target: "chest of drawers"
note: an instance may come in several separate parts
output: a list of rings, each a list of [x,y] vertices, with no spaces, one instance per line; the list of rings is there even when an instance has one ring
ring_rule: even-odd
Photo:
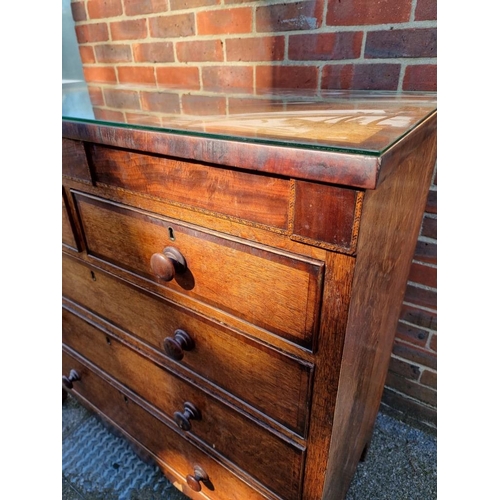
[[[173,484],[193,499],[340,500],[344,497],[363,451],[369,442],[382,393],[401,303],[436,157],[436,114],[432,97],[391,97],[342,100],[344,122],[334,124],[335,103],[316,102],[312,110],[290,106],[280,113],[221,117],[201,120],[173,117],[162,129],[71,117],[63,118],[62,266],[63,387],[123,434],[141,451],[153,457]]]

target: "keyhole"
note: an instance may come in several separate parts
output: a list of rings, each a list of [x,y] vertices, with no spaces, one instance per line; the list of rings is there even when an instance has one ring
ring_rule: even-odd
[[[168,227],[169,238],[171,241],[175,241],[175,236],[174,231],[172,227]]]
[[[92,280],[95,281],[96,281],[96,279],[95,275],[93,271],[90,271]]]

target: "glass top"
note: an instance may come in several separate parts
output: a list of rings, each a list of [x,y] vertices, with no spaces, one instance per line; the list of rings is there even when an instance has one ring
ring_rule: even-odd
[[[138,86],[94,83],[88,84],[80,80],[63,80],[62,105],[63,119],[136,129],[143,129],[229,140],[284,145],[306,148],[357,152],[365,154],[379,155],[414,128],[436,110],[436,93],[372,91],[338,91],[328,90],[317,92],[281,90],[262,91],[258,94],[202,93],[179,88],[152,86]]]

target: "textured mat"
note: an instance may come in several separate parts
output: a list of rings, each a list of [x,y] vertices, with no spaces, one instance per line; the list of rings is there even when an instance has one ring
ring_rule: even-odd
[[[74,431],[63,440],[62,461],[62,470],[68,491],[72,490],[86,498],[113,500],[154,499],[182,499],[186,498],[175,489],[156,466],[149,465],[139,459],[128,443],[123,439],[112,434],[94,416],[86,419]]]

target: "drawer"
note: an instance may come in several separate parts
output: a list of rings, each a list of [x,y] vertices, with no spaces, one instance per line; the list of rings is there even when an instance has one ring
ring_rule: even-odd
[[[63,308],[63,342],[158,409],[167,417],[204,442],[208,448],[217,451],[273,491],[290,500],[300,498],[300,491],[305,451],[302,447],[270,430],[159,366],[110,335],[71,313]]]
[[[318,261],[249,243],[243,240],[226,237],[188,224],[184,224],[81,193],[74,193],[83,228],[89,254],[122,268],[157,282],[172,290],[198,299],[312,350],[319,323],[319,311],[324,270],[324,264]],[[173,248],[184,257],[187,269],[183,273],[177,272],[171,281],[166,281],[154,275],[150,263],[152,256],[159,257],[166,247]]]
[[[174,303],[143,290],[96,268],[90,268],[76,259],[63,255],[63,276],[62,287],[64,296],[145,342],[150,346],[185,367],[193,371],[278,421],[300,435],[305,437],[313,366],[253,340]]]
[[[189,484],[197,487],[196,481],[187,480],[188,476],[195,476],[195,466],[201,467],[208,477],[208,481],[199,481],[198,484],[201,488],[201,493],[215,500],[264,500],[269,496],[260,494],[219,463],[188,442],[180,435],[127,396],[124,392],[111,385],[82,363],[63,351],[62,362],[63,374],[68,376],[71,370],[75,370],[81,379],[73,383],[72,393],[90,404],[109,419],[123,432],[131,436],[152,454],[159,463],[160,467],[165,470],[176,487],[188,494],[194,494]]]
[[[290,180],[268,175],[261,175],[189,161],[135,152],[93,144],[89,144],[89,150],[92,161],[93,174],[97,185],[102,184],[128,190],[133,192],[166,200],[172,203],[211,213],[252,223],[286,230],[288,222],[289,199],[291,188]]]

